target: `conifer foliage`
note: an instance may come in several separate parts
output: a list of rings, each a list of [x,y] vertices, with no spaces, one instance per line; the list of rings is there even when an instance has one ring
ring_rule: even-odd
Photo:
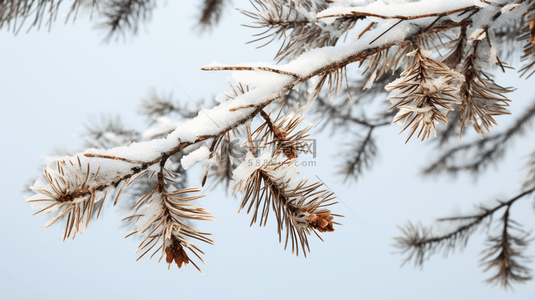
[[[497,124],[494,116],[509,115],[507,94],[513,90],[494,81],[490,71],[510,68],[504,61],[521,58],[520,75],[529,78],[535,71],[535,0],[365,0],[254,0],[243,13],[251,18],[250,28],[259,29],[252,42],[261,46],[275,41],[281,44],[273,63],[246,63],[238,65],[208,64],[202,70],[231,72],[233,76],[229,91],[219,94],[210,110],[190,111],[155,93],[143,101],[142,113],[149,117],[149,129],[142,133],[126,130],[113,120],[87,133],[88,150],[58,159],[55,167],[45,167],[43,180],[37,180],[31,188],[35,195],[25,199],[40,213],[58,213],[47,226],[61,219],[65,220],[64,239],[85,231],[94,214],[99,215],[104,199],[113,198],[116,203],[126,197],[135,198],[129,220],[135,222],[134,234],[142,235],[141,257],[150,252],[180,267],[191,262],[200,271],[191,254],[202,263],[201,251],[191,240],[212,244],[209,234],[196,230],[191,220],[211,221],[215,218],[207,209],[193,205],[200,189],[185,186],[186,169],[197,163],[202,166],[202,186],[210,176],[226,184],[227,188],[243,198],[240,208],[253,216],[251,222],[266,226],[270,213],[276,219],[279,238],[297,254],[310,252],[309,235],[334,234],[341,216],[336,213],[334,194],[320,182],[313,182],[299,174],[298,157],[308,151],[309,126],[304,126],[305,113],[324,127],[346,128],[356,136],[345,153],[339,171],[347,179],[357,180],[372,163],[378,151],[374,138],[381,127],[400,122],[409,142],[412,137],[425,141],[432,138],[442,153],[423,171],[426,175],[469,171],[476,175],[502,158],[510,141],[524,134],[535,114],[535,101],[507,128],[491,134]],[[532,279],[526,251],[531,235],[512,219],[510,208],[519,201],[528,199],[535,191],[535,152],[528,163],[526,176],[520,193],[512,198],[481,206],[473,214],[442,218],[439,222],[453,224],[449,232],[437,234],[429,227],[407,223],[395,244],[409,261],[421,266],[433,253],[447,253],[466,246],[469,237],[479,229],[497,225],[500,229],[497,235],[489,235],[482,259],[482,266],[493,274],[488,281],[506,287]],[[135,31],[139,23],[149,18],[156,1],[93,0],[72,2],[69,16],[86,7],[107,20],[101,25],[109,29],[108,38],[126,29]],[[32,25],[49,24],[56,17],[60,1],[2,1],[0,5],[0,26],[18,31],[20,21],[33,18]],[[200,25],[206,27],[218,22],[224,0],[201,1]],[[450,146],[452,141],[461,138],[470,128],[483,138]],[[353,66],[361,68],[361,76],[347,71]],[[342,98],[335,106],[329,97]],[[128,196],[121,196],[124,190],[131,190]],[[239,137],[244,143],[233,143]]]

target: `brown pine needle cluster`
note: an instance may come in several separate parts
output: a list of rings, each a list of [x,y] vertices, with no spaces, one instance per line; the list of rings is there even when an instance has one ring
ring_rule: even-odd
[[[509,100],[502,94],[511,92],[515,89],[502,87],[495,83],[489,75],[482,70],[480,65],[484,62],[479,61],[478,49],[484,47],[485,41],[475,41],[472,50],[472,54],[467,57],[464,62],[460,71],[463,75],[465,79],[460,92],[462,102],[458,109],[459,115],[459,122],[461,129],[461,137],[464,127],[471,125],[479,135],[483,135],[483,128],[489,133],[492,124],[498,125],[493,116],[508,114],[507,108]]]
[[[285,249],[290,243],[293,251],[298,255],[300,247],[305,255],[310,251],[308,236],[313,232],[319,237],[318,232],[333,232],[335,224],[340,224],[333,221],[334,217],[339,215],[333,214],[326,207],[334,204],[334,193],[324,190],[319,190],[321,183],[308,184],[308,179],[299,175],[296,169],[298,153],[309,152],[304,140],[307,136],[311,126],[296,130],[305,117],[300,115],[304,108],[297,110],[295,105],[286,115],[282,116],[283,106],[274,121],[269,115],[261,110],[260,114],[265,121],[252,133],[247,126],[249,150],[243,162],[235,171],[236,176],[233,194],[237,191],[244,193],[244,197],[239,210],[247,208],[247,213],[254,214],[250,226],[258,221],[260,226],[265,226],[270,212],[274,212],[277,223],[277,228],[280,243],[285,230]],[[270,152],[268,146],[273,147]],[[282,153],[287,159],[283,159]]]
[[[274,148],[274,152],[273,156],[276,157],[282,152],[288,159],[293,159],[297,158],[299,153],[310,153],[309,146],[306,139],[311,135],[307,133],[314,125],[310,125],[300,130],[295,131],[304,119],[304,116],[299,114],[304,110],[304,107],[297,109],[297,104],[286,115],[281,116],[284,106],[281,108],[275,120],[272,120],[270,115],[261,110],[260,114],[265,121],[265,122],[252,133],[251,140],[259,143],[259,144],[267,147],[271,146]]]
[[[260,226],[266,226],[270,211],[275,214],[280,243],[282,241],[283,231],[286,231],[285,238],[285,250],[290,242],[293,252],[299,255],[299,247],[303,250],[304,255],[310,251],[308,236],[312,231],[319,237],[318,232],[334,232],[334,224],[341,225],[333,221],[333,217],[341,215],[332,214],[326,207],[334,204],[334,193],[324,190],[319,190],[321,183],[308,184],[306,178],[296,179],[292,166],[296,160],[287,160],[281,163],[271,160],[257,168],[246,178],[238,181],[234,187],[234,191],[244,192],[244,198],[239,209],[247,208],[247,214],[252,212],[253,216],[250,226],[258,221]]]
[[[30,189],[37,194],[25,200],[38,210],[35,214],[43,213],[47,214],[59,210],[56,216],[46,223],[45,228],[50,226],[65,216],[67,219],[63,236],[63,241],[72,235],[73,239],[77,233],[81,233],[86,229],[93,214],[95,203],[101,202],[97,217],[100,215],[100,210],[108,192],[110,189],[97,190],[90,187],[98,178],[100,169],[95,170],[91,170],[90,165],[83,166],[79,157],[69,159],[57,160],[56,171],[48,167],[44,169],[44,176],[48,183],[47,187],[43,182],[37,181]],[[74,178],[67,175],[70,172],[75,172],[76,176]]]
[[[415,57],[413,65],[403,72],[400,78],[387,86],[386,89],[392,91],[388,99],[393,103],[389,109],[399,108],[399,111],[391,123],[396,123],[403,120],[403,128],[400,133],[406,130],[410,127],[410,132],[406,142],[408,142],[415,132],[418,131],[417,137],[423,141],[429,138],[432,131],[436,134],[436,122],[441,121],[447,125],[448,121],[447,117],[450,111],[454,110],[453,105],[461,103],[458,94],[462,78],[463,77],[444,64],[429,57],[430,52],[418,48],[406,55]]]
[[[203,195],[191,196],[182,196],[186,194],[200,191],[195,188],[176,190],[171,186],[166,189],[166,182],[172,179],[165,177],[162,173],[158,173],[157,178],[157,184],[155,188],[137,201],[134,207],[135,214],[124,220],[136,220],[136,225],[137,229],[128,236],[137,233],[145,237],[139,246],[137,251],[145,251],[139,256],[138,260],[150,251],[154,249],[153,256],[161,250],[161,255],[158,262],[166,255],[166,262],[170,265],[173,259],[179,267],[190,262],[202,273],[200,269],[193,261],[189,260],[188,256],[185,251],[186,248],[193,253],[204,265],[204,262],[198,253],[205,254],[193,244],[186,240],[186,236],[209,244],[213,244],[212,240],[206,237],[208,233],[201,232],[186,224],[184,220],[192,220],[213,221],[214,217],[205,209],[185,203],[204,197]]]
[[[406,55],[415,50],[414,44],[408,41],[405,41],[396,46],[390,47],[369,56],[366,69],[362,73],[363,75],[367,73],[371,75],[366,82],[363,89],[369,88],[373,81],[377,80],[390,70],[394,73],[404,61],[409,66],[415,57]],[[419,40],[424,41],[423,37]]]
[[[335,30],[325,30],[321,23],[310,17],[328,7],[328,2],[318,1],[296,1],[274,0],[256,0],[250,2],[257,12],[239,10],[245,15],[253,19],[253,25],[246,25],[249,27],[262,29],[262,33],[254,35],[255,39],[248,43],[259,42],[263,43],[258,48],[262,47],[276,40],[284,40],[274,59],[280,61],[285,59],[294,58],[311,49],[336,45],[342,34],[352,29],[356,22],[352,19],[347,19],[337,23]]]

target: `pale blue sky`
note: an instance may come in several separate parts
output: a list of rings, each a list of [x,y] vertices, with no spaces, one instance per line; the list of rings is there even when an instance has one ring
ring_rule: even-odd
[[[199,275],[193,266],[168,271],[165,264],[146,259],[135,262],[137,239],[122,239],[128,232],[120,223],[126,212],[108,205],[100,219],[74,240],[61,242],[59,225],[43,230],[47,216],[30,216],[33,212],[21,196],[22,186],[39,173],[42,156],[53,152],[56,147],[77,149],[82,145],[81,130],[88,117],[108,113],[120,113],[124,122],[131,127],[144,128],[144,119],[135,115],[140,100],[153,86],[160,92],[174,92],[175,98],[190,102],[174,81],[194,100],[207,99],[228,89],[226,79],[230,73],[211,73],[200,71],[201,66],[216,61],[224,63],[271,61],[278,45],[256,50],[254,45],[245,45],[255,31],[238,25],[249,21],[233,9],[228,9],[222,24],[211,33],[200,36],[191,30],[197,4],[178,5],[178,1],[170,1],[163,10],[161,6],[138,36],[125,41],[102,44],[103,31],[93,30],[87,16],[80,15],[74,25],[56,22],[50,32],[34,30],[14,36],[4,30],[0,32],[0,126],[3,135],[1,153],[5,161],[1,177],[0,228],[3,241],[0,250],[0,299],[140,299],[157,297],[203,299],[318,299],[327,297],[334,299],[533,299],[535,288],[533,283],[515,286],[515,292],[508,292],[482,283],[491,274],[483,274],[478,266],[484,235],[475,235],[462,255],[457,253],[444,260],[439,254],[426,264],[423,271],[409,266],[400,269],[400,256],[393,255],[392,238],[400,233],[396,227],[410,220],[430,224],[434,218],[446,215],[456,207],[468,211],[474,204],[501,196],[513,196],[519,189],[523,164],[533,147],[533,134],[518,142],[497,169],[492,169],[476,183],[466,175],[456,179],[422,179],[417,172],[434,153],[430,144],[413,141],[406,145],[396,126],[381,129],[378,145],[382,152],[372,171],[354,185],[343,185],[333,166],[339,162],[337,144],[343,142],[343,132],[331,139],[328,132],[312,132],[318,142],[317,166],[302,168],[302,172],[313,179],[317,175],[332,189],[343,203],[332,209],[346,216],[334,233],[323,234],[324,243],[311,236],[311,252],[308,258],[296,257],[279,244],[273,219],[265,228],[249,227],[250,217],[244,213],[238,214],[239,201],[225,196],[224,190],[216,189],[197,202],[214,213],[218,222],[199,224],[201,230],[214,233],[215,246],[200,245],[205,253],[204,275]],[[518,80],[515,71],[498,77],[498,82],[506,86],[515,85],[520,89],[511,96],[513,116],[518,115],[532,95],[531,81]],[[529,229],[533,228],[533,199],[519,203],[513,207],[512,216]],[[198,186],[196,173],[190,175],[190,186]],[[234,1],[236,6],[250,8],[248,1]],[[500,124],[507,124],[512,117],[499,117]]]

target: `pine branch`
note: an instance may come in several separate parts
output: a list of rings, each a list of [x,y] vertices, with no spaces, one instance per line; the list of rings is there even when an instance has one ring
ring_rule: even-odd
[[[460,72],[466,78],[461,88],[461,92],[462,102],[458,108],[459,116],[459,122],[461,129],[460,135],[462,136],[464,127],[471,125],[479,135],[483,135],[483,128],[489,133],[492,124],[498,125],[493,116],[497,115],[510,114],[506,108],[509,104],[510,100],[506,98],[503,94],[512,92],[515,89],[502,87],[495,83],[488,74],[481,70],[481,58],[486,56],[478,52],[482,50],[486,52],[485,46],[490,48],[494,47],[489,38],[484,41],[487,45],[482,45],[481,41],[474,41],[470,55],[465,60]],[[486,60],[495,59],[491,57]],[[495,58],[499,63],[499,58]]]
[[[474,233],[481,227],[488,228],[491,224],[494,213],[503,208],[509,209],[515,202],[535,192],[535,188],[532,188],[506,201],[498,201],[498,204],[493,207],[488,208],[482,205],[478,206],[478,212],[470,215],[437,219],[441,222],[449,222],[456,223],[455,228],[442,235],[434,235],[430,227],[416,226],[409,222],[403,227],[399,227],[402,232],[402,236],[394,238],[395,242],[394,247],[400,249],[400,254],[407,256],[403,261],[402,265],[414,260],[414,266],[422,266],[425,261],[438,252],[442,252],[445,256],[457,249],[463,249],[467,244],[470,237]]]
[[[217,147],[213,150],[215,162],[208,173],[208,178],[212,178],[211,183],[212,190],[219,184],[224,183],[226,189],[229,190],[231,186],[234,170],[244,161],[246,154],[246,148],[239,144],[239,138],[231,139],[230,133],[227,133]],[[234,131],[233,136],[237,137],[242,135],[239,132]]]
[[[179,268],[191,262],[199,271],[202,275],[202,270],[190,259],[184,249],[188,249],[204,263],[198,253],[204,254],[201,250],[184,238],[187,237],[193,238],[206,243],[213,244],[212,240],[206,237],[207,233],[200,232],[194,228],[184,223],[182,219],[214,221],[214,219],[210,212],[203,208],[187,204],[184,202],[196,200],[205,196],[192,196],[188,197],[180,196],[183,194],[201,191],[197,189],[187,189],[177,190],[172,187],[166,189],[166,181],[172,180],[165,177],[161,171],[157,176],[158,178],[156,187],[148,193],[141,197],[134,206],[134,215],[126,218],[123,220],[136,220],[136,228],[138,229],[127,236],[137,233],[145,237],[139,246],[136,252],[144,251],[137,260],[138,260],[161,243],[161,246],[155,249],[151,257],[161,250],[161,256],[158,262],[166,255],[166,261],[170,267],[173,260]],[[167,172],[171,175],[174,173]]]
[[[280,243],[282,239],[283,231],[286,231],[285,238],[285,250],[290,241],[292,252],[299,256],[299,247],[306,257],[306,251],[310,252],[308,237],[313,231],[319,237],[318,232],[334,232],[334,224],[340,224],[333,221],[333,217],[337,216],[324,208],[334,204],[333,199],[333,193],[324,190],[318,191],[322,183],[307,184],[307,179],[296,179],[295,174],[291,170],[291,165],[295,163],[294,159],[279,163],[272,159],[266,160],[265,156],[255,157],[250,153],[240,167],[245,170],[252,166],[258,166],[247,177],[236,182],[233,190],[245,193],[239,210],[247,208],[247,213],[252,212],[253,216],[250,226],[259,221],[260,226],[266,225],[270,211],[274,212],[277,223],[277,228]],[[244,172],[239,169],[237,173]],[[260,208],[262,211],[259,218]]]
[[[93,169],[99,169],[102,176],[99,180],[95,180],[91,185],[76,194],[74,200],[79,197],[86,197],[100,191],[113,189],[122,184],[127,185],[142,172],[146,172],[166,162],[167,158],[194,144],[219,136],[244,124],[256,116],[265,106],[287,94],[297,85],[306,81],[315,76],[321,76],[325,79],[327,75],[342,69],[347,65],[354,62],[361,62],[372,55],[389,48],[404,40],[416,40],[429,26],[413,26],[409,20],[397,26],[405,35],[393,38],[385,36],[378,38],[377,32],[383,32],[391,26],[387,24],[370,30],[359,39],[356,44],[334,48],[321,49],[317,51],[312,50],[306,55],[302,56],[286,66],[270,67],[268,72],[274,74],[274,79],[269,86],[254,89],[236,98],[231,102],[226,102],[213,109],[209,110],[184,124],[188,131],[179,129],[173,132],[165,139],[135,144],[127,148],[121,147],[110,150],[94,150],[66,159],[71,161],[82,160],[82,165],[93,164]],[[429,21],[429,25],[433,22],[434,30],[442,24],[450,23],[450,20]],[[323,59],[319,62],[309,64],[305,63],[310,60],[316,61],[316,57],[320,52]],[[203,70],[221,69],[221,66],[207,66]],[[113,166],[106,166],[99,162],[111,162]],[[73,174],[66,175],[67,177],[76,176],[77,170],[72,170]],[[260,70],[251,72],[266,72],[265,65]],[[128,153],[128,157],[121,157],[124,150]],[[299,67],[304,65],[312,66],[304,69]],[[147,147],[152,148],[151,152],[146,152]]]
[[[411,127],[406,143],[419,128],[418,136],[423,141],[429,138],[432,131],[436,132],[435,124],[441,121],[448,124],[447,114],[455,109],[451,106],[461,103],[458,93],[462,81],[462,76],[445,65],[429,57],[429,53],[417,47],[414,51],[410,52],[407,56],[415,56],[415,61],[413,65],[402,73],[399,79],[386,86],[386,89],[392,91],[388,99],[392,102],[392,106],[388,109],[398,108],[399,110],[392,122],[393,123],[404,120],[402,126],[405,126],[400,133]]]
[[[475,175],[479,174],[492,164],[496,164],[504,156],[508,146],[514,138],[524,135],[530,124],[533,117],[535,117],[535,102],[533,102],[513,124],[505,131],[488,136],[476,141],[455,147],[447,151],[422,171],[422,175],[437,175],[445,172],[454,176],[460,172],[468,171]]]
[[[125,36],[127,32],[136,35],[139,27],[142,23],[150,20],[152,12],[156,4],[156,0],[74,0],[65,14],[65,24],[72,17],[74,22],[80,9],[89,11],[92,17],[94,12],[105,20],[97,26],[108,31],[104,41],[108,42],[114,37]],[[0,2],[0,29],[7,28],[17,34],[23,26],[27,19],[31,19],[28,31],[34,27],[40,28],[43,23],[50,30],[54,21],[56,20],[63,0],[52,1],[50,0],[6,0]],[[222,15],[223,9],[230,1],[226,0],[204,0],[199,9],[200,13],[198,21],[201,31],[212,28],[219,23]]]
[[[522,189],[525,190],[535,187],[535,152],[533,152],[530,156],[530,158],[527,165],[528,170],[525,175],[524,178],[523,182]]]
[[[121,35],[125,36],[127,29],[135,35],[137,33],[140,23],[150,20],[152,11],[155,7],[155,0],[108,0],[102,9],[102,15],[106,20],[99,25],[99,27],[108,31],[104,41],[109,42],[115,35],[118,39]]]
[[[198,25],[201,31],[205,31],[210,29],[220,23],[224,7],[231,1],[225,0],[202,0],[202,3],[199,8],[200,14],[198,18]]]
[[[44,21],[49,31],[50,30],[53,22],[56,20],[62,0],[55,1],[45,0],[5,0],[0,2],[0,29],[7,27],[7,30],[12,30],[16,35],[20,30],[27,19],[31,19],[33,14],[33,19],[28,27],[28,31],[34,27],[40,28]],[[74,0],[70,6],[65,18],[66,23],[72,15],[75,19],[80,7],[92,10],[98,6],[98,0]]]
[[[396,4],[395,4],[390,7],[391,8],[388,12],[388,14],[382,14],[374,13],[373,10],[368,7],[364,7],[360,8],[356,7],[347,8],[348,13],[342,13],[330,14],[329,10],[324,11],[318,15],[318,18],[345,17],[365,17],[367,18],[372,17],[384,19],[411,20],[415,20],[423,18],[438,17],[448,16],[457,13],[461,13],[465,14],[470,12],[474,10],[479,10],[478,6],[465,6],[455,9],[447,11],[425,13],[421,14],[419,9],[417,13],[410,12],[403,15],[396,15]],[[397,5],[397,6],[406,8],[410,6],[405,3],[401,3]],[[429,11],[433,11],[434,7],[429,6]],[[418,7],[417,4],[413,6]],[[377,5],[373,8],[376,9]]]
[[[177,101],[173,100],[173,94],[171,93],[167,96],[159,96],[155,89],[152,89],[148,96],[141,99],[141,107],[140,105],[139,113],[146,116],[151,124],[155,123],[157,118],[174,114],[178,115],[185,119],[189,119],[194,118],[198,114],[198,110],[190,110],[185,107],[180,106]]]
[[[535,41],[535,19],[533,13],[529,13],[526,17],[528,21],[526,25],[519,31],[524,33],[517,39],[520,41],[524,42],[523,53],[521,57],[521,61],[525,61],[528,60],[529,62],[524,65],[518,72],[521,73],[521,77],[525,75],[529,72],[531,72],[527,75],[526,79],[530,77],[535,71],[531,71],[535,65],[535,49],[534,45]]]
[[[497,267],[496,275],[486,280],[489,284],[500,284],[504,289],[511,288],[513,283],[525,283],[533,278],[530,274],[530,269],[524,265],[530,262],[523,253],[526,249],[531,241],[529,238],[530,233],[525,233],[517,226],[513,226],[516,222],[510,219],[510,209],[511,205],[509,205],[501,219],[503,229],[500,235],[494,236],[489,236],[487,240],[488,248],[483,251],[483,257],[480,264],[485,267],[485,272]],[[513,235],[509,232],[513,230],[519,231],[521,235]]]
[[[334,23],[328,24],[320,20],[311,17],[327,7],[324,1],[315,0],[298,2],[282,0],[256,0],[252,3],[257,12],[256,13],[243,10],[239,10],[245,15],[253,19],[256,26],[245,25],[252,28],[265,30],[263,32],[255,35],[255,40],[248,42],[251,43],[269,40],[257,48],[262,47],[276,40],[283,40],[282,44],[274,59],[280,61],[297,57],[308,50],[328,46],[334,46],[338,42],[339,38],[353,28],[356,22],[360,18],[339,18]]]
[[[375,127],[369,127],[367,134],[363,136],[356,135],[355,141],[351,144],[349,146],[348,150],[338,156],[340,156],[345,158],[338,168],[340,174],[344,176],[344,183],[351,179],[355,182],[363,173],[365,169],[369,169],[375,158],[378,154],[378,150],[372,134]]]
[[[269,212],[274,211],[280,240],[285,230],[286,247],[290,242],[294,251],[309,250],[308,234],[334,231],[334,216],[326,207],[332,204],[333,194],[319,189],[321,183],[308,184],[307,179],[299,176],[295,166],[301,140],[308,136],[307,129],[296,130],[303,117],[291,111],[284,117],[274,119],[264,111],[268,105],[284,100],[297,86],[308,83],[315,88],[310,93],[307,103],[320,95],[326,83],[325,93],[337,95],[344,91],[351,92],[347,75],[347,65],[367,63],[365,89],[384,82],[379,80],[386,71],[399,72],[406,66],[399,79],[388,85],[393,108],[401,109],[393,122],[405,119],[411,136],[419,130],[418,136],[426,140],[434,130],[436,121],[448,122],[448,114],[457,108],[461,129],[470,123],[480,134],[482,126],[488,131],[494,115],[503,114],[508,100],[501,94],[510,91],[495,84],[483,69],[496,65],[505,68],[494,50],[493,26],[527,13],[529,3],[523,0],[507,4],[468,5],[463,1],[452,2],[447,9],[436,9],[437,0],[392,4],[388,11],[395,12],[397,8],[414,8],[408,14],[386,13],[382,4],[372,5],[339,7],[320,0],[296,2],[258,0],[262,12],[252,15],[267,29],[266,36],[275,39],[288,37],[278,54],[279,59],[288,58],[290,62],[276,66],[264,63],[233,66],[214,64],[206,66],[202,70],[229,70],[240,79],[231,86],[231,94],[221,94],[216,99],[220,104],[210,110],[201,110],[196,117],[173,125],[175,129],[144,135],[150,138],[167,134],[164,138],[108,149],[93,149],[58,160],[55,170],[49,167],[45,169],[46,183],[38,181],[33,186],[35,195],[27,199],[43,212],[59,211],[52,223],[67,215],[65,238],[84,230],[98,202],[104,201],[108,193],[116,191],[115,204],[126,188],[144,175],[157,176],[157,185],[140,197],[130,218],[141,222],[136,232],[148,233],[138,250],[161,252],[169,264],[174,261],[179,267],[190,262],[186,248],[199,257],[200,250],[184,238],[188,237],[211,243],[209,239],[179,219],[208,220],[212,218],[207,210],[182,203],[199,197],[175,197],[194,190],[173,190],[168,184],[173,176],[171,158],[187,154],[179,160],[184,170],[196,162],[202,162],[202,181],[203,187],[217,158],[222,156],[225,148],[231,151],[229,133],[242,129],[246,130],[248,147],[247,158],[238,167],[228,160],[221,169],[227,178],[231,171],[235,182],[234,189],[245,193],[241,206],[254,214],[252,223],[266,224]],[[481,207],[480,214],[444,220],[462,222],[455,231],[436,237],[430,236],[430,230],[409,225],[404,229],[406,236],[398,239],[398,246],[421,265],[426,254],[443,249],[452,249],[466,243],[472,232],[489,221],[501,204],[491,209]],[[154,1],[110,0],[104,11],[108,20],[103,26],[109,29],[108,39],[126,29],[136,32],[139,23],[148,19],[154,6]],[[369,131],[353,164],[358,169],[373,152],[372,129],[385,125],[388,114],[379,115],[376,119],[360,118],[348,111],[332,108],[327,111],[334,115],[331,119],[366,127]],[[452,54],[445,60],[450,66],[437,60],[429,49],[437,49],[445,44],[434,42],[460,29],[459,40],[452,44]],[[339,39],[358,21],[372,17],[373,21],[351,44],[334,47]],[[148,114],[163,114],[177,108],[167,101],[154,100],[147,107]],[[264,119],[260,129],[252,132],[250,127],[255,119]],[[531,189],[508,201],[509,205],[535,190]],[[520,132],[532,115],[527,115],[515,131]],[[461,62],[460,75],[451,68],[455,62]],[[274,152],[261,151],[268,145],[274,145]],[[262,162],[256,166],[248,165],[251,160]]]
[[[100,120],[90,119],[88,124],[85,125],[86,132],[84,136],[87,148],[94,148],[109,149],[115,147],[128,145],[135,141],[141,141],[140,135],[137,131],[125,129],[119,116],[114,117],[112,116],[101,116]]]
[[[438,128],[439,132],[436,139],[432,139],[437,143],[436,147],[439,149],[443,148],[455,139],[459,137],[460,128],[458,120],[458,111],[454,111],[449,114],[448,118],[448,122],[446,128]]]
[[[266,122],[257,128],[252,134],[251,139],[259,145],[256,147],[267,147],[272,146],[273,150],[273,156],[277,156],[282,153],[289,159],[294,159],[298,157],[299,153],[305,153],[310,152],[306,139],[311,135],[307,132],[314,126],[310,125],[305,128],[300,130],[296,130],[298,125],[304,120],[304,117],[298,114],[304,109],[303,107],[295,111],[297,104],[285,116],[281,116],[283,109],[282,107],[274,121],[270,116],[262,110],[260,113],[262,117]]]

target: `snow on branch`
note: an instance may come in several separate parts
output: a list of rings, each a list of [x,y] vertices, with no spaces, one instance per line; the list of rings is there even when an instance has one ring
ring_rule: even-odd
[[[389,19],[412,20],[431,17],[448,16],[457,13],[465,12],[476,7],[473,0],[444,1],[440,0],[421,0],[423,1],[413,2],[393,3],[387,4],[381,1],[376,1],[366,6],[349,7],[337,6],[326,9],[317,15],[318,19],[336,17],[356,17],[358,16],[373,17],[384,19]]]
[[[173,187],[172,157],[180,156],[180,168],[184,169],[196,163],[202,164],[202,186],[212,174],[223,174],[232,190],[245,193],[241,207],[253,212],[253,222],[265,225],[270,210],[275,214],[280,241],[285,230],[285,245],[290,244],[296,253],[309,250],[308,235],[334,231],[337,216],[326,207],[333,204],[333,193],[320,189],[321,183],[307,183],[309,179],[299,176],[297,159],[300,153],[307,152],[306,141],[310,127],[301,128],[306,110],[294,108],[283,115],[284,104],[276,118],[264,110],[273,102],[284,102],[302,85],[311,85],[308,104],[321,95],[323,87],[327,84],[328,94],[350,93],[346,67],[351,64],[364,65],[367,77],[358,85],[373,92],[373,82],[383,84],[390,91],[391,109],[399,110],[392,123],[404,120],[410,137],[415,133],[423,140],[430,138],[438,122],[448,123],[450,113],[455,112],[461,129],[471,124],[479,135],[496,123],[492,116],[506,114],[509,100],[503,94],[512,90],[498,85],[483,71],[494,66],[505,68],[498,56],[493,30],[510,20],[525,18],[533,7],[532,1],[486,1],[474,0],[446,1],[440,0],[400,1],[396,4],[386,4],[382,1],[351,4],[345,1],[295,0],[256,0],[256,13],[244,12],[266,31],[261,38],[284,39],[283,45],[275,57],[283,64],[245,63],[231,66],[215,62],[202,67],[206,71],[231,71],[233,79],[230,93],[221,94],[215,99],[219,104],[211,109],[180,113],[184,119],[196,112],[196,117],[175,123],[175,130],[154,130],[142,137],[164,137],[108,149],[89,149],[81,153],[58,159],[55,169],[47,166],[44,171],[46,182],[38,181],[32,187],[35,195],[26,199],[41,213],[59,212],[52,223],[66,215],[67,221],[64,238],[72,236],[86,229],[96,203],[105,199],[115,191],[115,204],[125,189],[143,175],[149,176],[148,187],[137,201],[132,215],[128,220],[136,220],[137,232],[145,237],[138,250],[161,252],[169,264],[174,261],[179,267],[191,261],[185,249],[199,257],[200,250],[185,238],[192,238],[211,244],[206,235],[187,224],[187,220],[214,220],[206,209],[183,203],[201,197],[180,195],[199,191],[191,188],[177,189]],[[348,176],[358,176],[376,154],[371,130],[388,123],[383,118],[373,121],[330,109],[334,116],[368,128],[368,134],[346,172]],[[129,24],[148,17],[153,6],[151,1],[113,1],[115,10],[110,22]],[[244,159],[220,161],[226,151],[234,151],[229,135],[234,132],[246,132],[246,153]],[[170,102],[155,98],[145,102],[145,111],[150,116],[178,110]],[[351,42],[341,45],[336,45],[341,35],[352,33],[358,21],[364,23]],[[142,10],[130,16],[121,7],[130,4]],[[390,72],[401,76],[389,84],[385,80],[394,77],[383,75]],[[252,125],[255,118],[262,121],[262,125],[253,130]],[[450,44],[435,42],[455,35]],[[451,52],[440,62],[440,49]],[[526,59],[532,57],[528,49]],[[317,101],[325,107],[325,100]]]

